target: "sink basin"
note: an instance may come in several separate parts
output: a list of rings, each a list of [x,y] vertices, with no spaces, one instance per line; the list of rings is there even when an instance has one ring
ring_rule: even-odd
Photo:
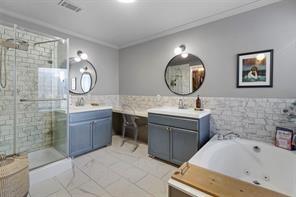
[[[159,107],[161,108],[156,108],[148,109],[148,113],[152,113],[159,114],[167,115],[178,116],[192,118],[198,118],[198,119],[208,115],[212,112],[208,109],[204,109],[203,111],[196,111],[195,109],[191,108],[180,109],[176,107]]]
[[[112,106],[95,106],[89,105],[85,105],[83,106],[70,106],[69,111],[70,109],[70,113],[77,113],[81,112],[94,111],[108,109],[112,109]]]

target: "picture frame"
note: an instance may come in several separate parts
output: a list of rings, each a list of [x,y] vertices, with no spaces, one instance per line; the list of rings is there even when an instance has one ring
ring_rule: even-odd
[[[273,86],[273,60],[274,56],[273,55],[274,51],[275,50],[271,49],[270,50],[266,50],[246,53],[238,54],[237,57],[237,88],[272,88]]]
[[[288,150],[295,150],[294,140],[295,134],[295,130],[291,128],[280,127],[276,127],[276,133],[275,138],[276,136],[275,142],[275,146]]]

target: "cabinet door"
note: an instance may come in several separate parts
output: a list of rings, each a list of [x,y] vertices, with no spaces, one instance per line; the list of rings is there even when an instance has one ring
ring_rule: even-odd
[[[197,152],[198,148],[198,132],[194,131],[176,128],[171,128],[171,158],[172,162],[179,165],[187,161]]]
[[[149,123],[148,126],[148,151],[149,155],[153,156],[169,161],[170,159],[170,136],[169,127],[153,124]]]
[[[92,150],[92,121],[86,121],[88,122],[71,123],[70,126],[70,156],[76,156]]]
[[[94,149],[98,148],[111,144],[112,138],[112,121],[111,117],[103,119],[95,120],[93,126],[93,147]]]

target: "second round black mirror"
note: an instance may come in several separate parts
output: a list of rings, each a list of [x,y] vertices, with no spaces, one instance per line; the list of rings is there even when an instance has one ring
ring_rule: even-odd
[[[198,57],[194,55],[190,54],[181,54],[172,58],[169,62],[166,68],[165,73],[165,80],[168,87],[172,92],[178,95],[188,95],[193,93],[199,89],[203,83],[205,78],[205,71],[206,73],[205,67],[201,59]]]

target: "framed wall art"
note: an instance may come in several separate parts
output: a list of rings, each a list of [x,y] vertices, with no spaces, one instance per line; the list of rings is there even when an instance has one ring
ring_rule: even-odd
[[[273,50],[267,50],[263,51],[260,51],[248,53],[238,54],[237,57],[237,87],[240,88],[264,87],[273,87]]]

